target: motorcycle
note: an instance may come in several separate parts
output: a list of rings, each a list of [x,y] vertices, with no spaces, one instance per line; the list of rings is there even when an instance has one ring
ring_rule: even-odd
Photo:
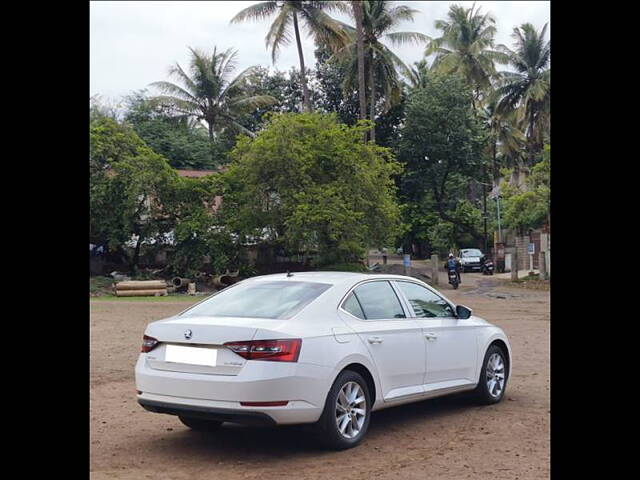
[[[455,269],[449,269],[448,272],[449,284],[451,284],[455,290],[458,288],[458,277]]]
[[[489,261],[485,261],[482,266],[481,269],[483,275],[493,275],[494,273],[495,268],[493,262]]]

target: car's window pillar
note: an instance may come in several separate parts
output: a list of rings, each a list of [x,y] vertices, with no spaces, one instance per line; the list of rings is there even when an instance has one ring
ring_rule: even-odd
[[[405,295],[397,284],[396,280],[390,280],[389,282],[391,285],[398,298],[405,313],[405,318],[415,318],[415,313],[412,306]]]

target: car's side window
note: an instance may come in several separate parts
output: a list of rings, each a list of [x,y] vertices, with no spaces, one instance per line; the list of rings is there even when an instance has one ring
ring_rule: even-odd
[[[345,301],[342,306],[344,310],[358,318],[364,319],[366,318],[358,300],[353,292],[352,292]]]
[[[375,281],[365,283],[357,287],[353,292],[359,302],[367,320],[385,319],[402,318],[406,317],[399,300],[395,292],[388,281]]]
[[[424,318],[437,317],[455,317],[455,313],[449,303],[439,296],[423,286],[409,282],[400,281],[396,283],[407,298],[415,313],[416,317]]]

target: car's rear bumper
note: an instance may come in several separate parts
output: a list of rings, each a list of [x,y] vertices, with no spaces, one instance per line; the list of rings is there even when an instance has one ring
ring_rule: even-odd
[[[250,425],[257,425],[272,426],[276,425],[275,420],[267,414],[260,412],[238,412],[237,410],[196,406],[183,405],[179,404],[142,398],[138,398],[138,403],[148,411],[201,419],[235,423]]]
[[[188,412],[198,412],[213,415],[228,415],[228,419],[223,421],[245,423],[249,416],[251,422],[257,416],[262,418],[267,417],[271,423],[283,424],[312,423],[318,420],[322,412],[327,393],[332,381],[330,368],[310,364],[248,361],[238,375],[218,375],[177,372],[150,368],[145,359],[145,354],[141,354],[135,367],[136,388],[139,392],[137,401],[150,411],[180,415],[179,411]],[[285,406],[243,406],[240,402],[273,402],[276,401],[288,401]]]

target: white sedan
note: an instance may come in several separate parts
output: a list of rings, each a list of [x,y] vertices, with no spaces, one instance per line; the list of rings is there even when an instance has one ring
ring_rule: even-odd
[[[213,431],[224,422],[270,425],[313,423],[320,440],[332,448],[350,448],[361,442],[367,431],[372,411],[462,391],[474,391],[481,403],[490,404],[502,400],[511,370],[511,350],[507,337],[501,329],[473,315],[467,307],[454,304],[424,282],[406,276],[336,272],[305,272],[254,277],[227,288],[173,317],[149,324],[143,338],[142,350],[135,368],[138,402],[148,411],[177,415],[184,424],[196,430]]]

